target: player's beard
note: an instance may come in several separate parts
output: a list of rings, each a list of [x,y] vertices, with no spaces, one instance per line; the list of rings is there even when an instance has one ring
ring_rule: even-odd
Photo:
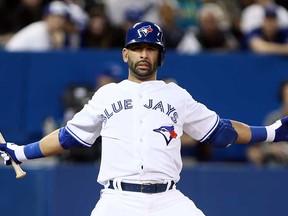
[[[145,60],[137,61],[139,62],[133,62],[128,56],[128,64],[129,70],[131,74],[131,75],[140,80],[147,80],[152,77],[153,77],[156,72],[158,68],[158,63],[151,64],[151,63]],[[144,70],[139,68],[139,64],[142,64],[140,63],[144,63],[148,65],[148,69]]]

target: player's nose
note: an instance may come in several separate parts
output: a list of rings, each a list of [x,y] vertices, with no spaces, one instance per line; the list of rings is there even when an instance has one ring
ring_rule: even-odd
[[[144,48],[143,48],[140,53],[141,58],[147,58],[149,54],[148,49]]]

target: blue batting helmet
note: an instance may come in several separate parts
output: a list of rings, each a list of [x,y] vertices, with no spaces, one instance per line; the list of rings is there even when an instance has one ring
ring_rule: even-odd
[[[160,48],[160,53],[158,65],[162,66],[163,63],[165,58],[165,48],[163,32],[159,26],[151,22],[145,21],[141,22],[139,22],[133,25],[128,31],[126,37],[125,47],[127,48],[128,45],[136,43],[142,43],[142,42],[154,44],[158,45]]]

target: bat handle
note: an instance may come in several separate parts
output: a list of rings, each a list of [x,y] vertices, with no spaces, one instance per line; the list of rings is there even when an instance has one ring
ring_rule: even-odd
[[[11,163],[14,170],[16,174],[16,178],[18,179],[22,178],[26,176],[26,172],[23,171],[19,165],[20,164],[16,164],[14,160],[13,162],[13,160],[10,156]],[[1,133],[0,131],[0,142],[6,142],[2,134]]]
[[[22,178],[26,176],[26,172],[22,170],[20,166],[13,161],[11,157],[10,161],[11,159],[11,163],[13,167],[16,174],[16,178],[18,179]]]

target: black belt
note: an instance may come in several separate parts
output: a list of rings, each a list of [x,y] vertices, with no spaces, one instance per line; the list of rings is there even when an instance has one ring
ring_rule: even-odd
[[[164,184],[159,184],[161,183],[155,184],[150,183],[144,184],[137,184],[131,183],[121,182],[121,185],[122,191],[138,192],[147,193],[159,193],[167,191],[168,183]],[[108,188],[113,189],[115,189],[113,185],[113,181],[111,179],[109,182],[110,184]],[[170,186],[169,186],[168,190],[171,190],[173,187],[175,183],[172,181]]]

